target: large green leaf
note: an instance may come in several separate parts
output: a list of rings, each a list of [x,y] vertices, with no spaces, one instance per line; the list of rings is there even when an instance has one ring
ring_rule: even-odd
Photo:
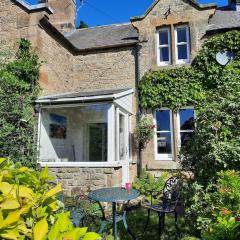
[[[18,209],[20,206],[19,202],[15,199],[8,199],[6,200],[0,204],[0,208],[4,210],[9,210]]]
[[[62,191],[62,189],[61,184],[59,184],[50,190],[44,195],[43,202],[47,199],[53,196]]]
[[[83,240],[100,240],[101,238],[99,234],[93,232],[90,232],[86,233],[86,234],[83,238]]]
[[[39,222],[37,222],[33,230],[33,232],[34,240],[43,240],[47,234],[48,232],[48,224],[46,220],[46,218],[41,219]]]

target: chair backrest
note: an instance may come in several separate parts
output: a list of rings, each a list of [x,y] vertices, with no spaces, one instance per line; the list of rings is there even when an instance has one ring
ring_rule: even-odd
[[[180,182],[179,178],[175,177],[170,177],[165,183],[163,190],[163,203],[166,203],[168,206],[169,204],[173,206],[174,205],[176,206],[179,199],[180,189]]]

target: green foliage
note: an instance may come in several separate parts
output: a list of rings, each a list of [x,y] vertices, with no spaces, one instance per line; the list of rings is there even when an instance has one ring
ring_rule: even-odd
[[[204,239],[230,239],[238,239],[238,235],[240,232],[240,224],[235,219],[240,213],[240,172],[232,171],[229,170],[218,173],[218,179],[216,184],[209,185],[206,189],[203,186],[196,183],[189,183],[186,189],[187,192],[184,198],[186,201],[187,206],[186,215],[186,219],[191,220],[187,223],[191,225],[196,235],[198,229],[198,234],[204,236]],[[214,235],[217,238],[213,238]],[[221,230],[221,235],[220,232],[220,228]]]
[[[2,62],[0,65],[0,112],[1,116],[0,123],[0,150],[1,148],[0,156],[8,156],[21,162],[26,166],[34,166],[35,162],[31,159],[36,159],[36,143],[34,143],[34,129],[36,125],[34,114],[33,103],[39,91],[39,87],[37,82],[39,75],[40,62],[36,54],[31,52],[31,44],[26,40],[21,40],[19,44],[19,48],[13,60],[6,63]]]
[[[158,197],[160,196],[159,194],[162,190],[166,181],[170,176],[171,175],[167,172],[163,172],[160,177],[156,178],[152,175],[149,173],[145,172],[144,171],[139,179],[138,177],[134,183],[133,182],[133,187],[139,191],[142,194],[146,196],[148,201],[150,201],[151,193],[158,193]]]
[[[155,126],[153,125],[151,120],[146,117],[148,116],[142,116],[140,120],[137,124],[135,131],[135,137],[137,141],[139,147],[144,148],[149,141],[153,138],[154,134],[154,130]]]
[[[89,27],[82,19],[80,22],[79,28],[78,26],[79,29],[88,28]]]
[[[143,108],[147,108],[158,109],[162,107],[166,107],[175,110],[188,105],[193,105],[196,111],[196,128],[195,133],[186,146],[181,150],[181,162],[184,170],[190,170],[194,173],[195,179],[206,187],[210,183],[216,181],[218,171],[232,169],[240,170],[240,139],[239,135],[240,121],[240,52],[240,31],[232,31],[219,35],[213,36],[205,42],[201,50],[191,66],[187,68],[183,67],[172,69],[168,69],[147,73],[143,78],[139,87],[141,97],[141,101]],[[226,66],[219,65],[216,60],[216,52],[232,51],[237,58]]]
[[[206,240],[223,240],[221,239],[228,240],[235,240],[239,239],[240,235],[240,222],[235,221],[235,217],[223,215],[221,217],[221,215],[217,217],[216,222],[215,221],[203,235],[203,239]]]
[[[188,67],[179,67],[179,68],[156,71],[147,73],[140,82],[139,89],[141,97],[141,104],[143,108],[159,109],[163,107],[167,107],[174,110],[189,105],[194,105],[205,98],[205,94],[202,89],[201,82],[199,82],[195,72],[192,68]]]
[[[60,183],[52,189],[48,183],[53,177],[49,175],[47,167],[40,172],[32,170],[19,164],[15,164],[9,160],[1,158],[0,163],[1,170],[0,175],[0,239],[6,239],[19,240],[24,239],[45,240],[66,239],[79,240],[77,239],[91,240],[100,239],[96,233],[87,233],[87,228],[74,228],[69,218],[69,213],[60,213],[61,207],[62,204],[57,200],[57,194],[62,191]]]

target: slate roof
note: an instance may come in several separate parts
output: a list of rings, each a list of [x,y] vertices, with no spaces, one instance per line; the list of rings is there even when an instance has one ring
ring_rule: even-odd
[[[103,48],[107,48],[119,46],[123,46],[130,45],[134,44],[138,42],[138,33],[131,23],[126,24],[112,25],[95,27],[75,30],[73,32],[65,34],[65,36],[70,43],[78,50],[86,50]]]
[[[209,25],[208,32],[224,30],[240,28],[240,12],[233,10],[229,7],[224,7],[217,9],[213,16],[211,17],[209,21]]]
[[[81,101],[87,101],[99,99],[114,99],[119,97],[120,96],[128,95],[129,94],[133,92],[133,89],[129,88],[125,88],[123,89],[113,89],[103,90],[91,91],[77,92],[73,92],[61,94],[57,94],[45,96],[37,97],[39,98],[35,101],[38,103],[42,103],[52,101],[69,101],[73,100],[78,99]]]

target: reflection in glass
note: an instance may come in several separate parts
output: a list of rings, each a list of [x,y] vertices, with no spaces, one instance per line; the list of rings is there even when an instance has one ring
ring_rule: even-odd
[[[163,47],[161,48],[160,49],[160,61],[163,62],[169,62],[169,48],[167,47]]]
[[[102,162],[107,161],[107,123],[97,123],[95,124],[89,124],[89,161],[92,162]]]
[[[121,160],[125,160],[125,133],[124,135],[125,131],[125,119],[124,115],[120,114],[119,115],[119,159]]]
[[[157,111],[156,114],[157,127],[157,131],[169,131],[171,130],[170,125],[170,110],[159,110],[161,111]]]
[[[183,44],[185,45],[178,45],[178,58],[179,60],[184,59],[188,59],[187,48],[187,44]]]
[[[158,154],[171,154],[172,152],[172,148],[171,133],[169,132],[165,133],[157,133],[157,146]]]
[[[181,135],[181,147],[185,146],[189,140],[193,135],[193,132],[182,132]]]
[[[194,110],[192,109],[183,109],[179,111],[180,121],[180,130],[194,130]]]
[[[183,42],[187,42],[186,28],[185,27],[183,28],[177,28],[177,42],[179,43]]]
[[[169,42],[168,37],[168,31],[167,30],[165,31],[160,31],[159,34],[159,44],[161,45],[165,45],[166,44],[167,46]]]

